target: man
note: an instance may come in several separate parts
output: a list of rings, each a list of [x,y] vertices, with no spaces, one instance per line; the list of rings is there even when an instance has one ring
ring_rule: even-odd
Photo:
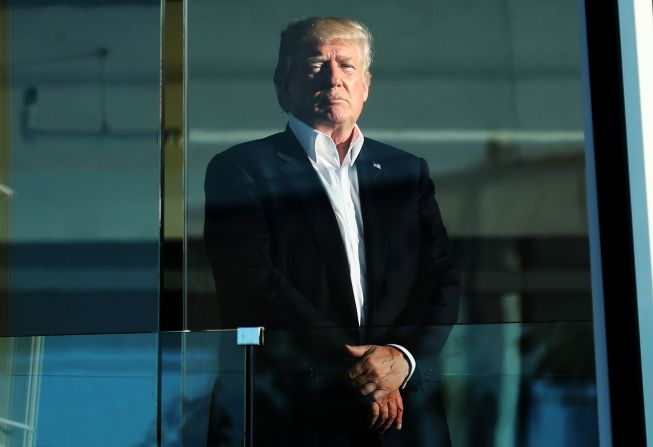
[[[274,77],[279,104],[291,116],[285,132],[238,145],[216,156],[208,167],[205,187],[206,197],[205,239],[216,283],[223,327],[266,326],[270,335],[285,329],[314,329],[283,341],[292,353],[282,361],[304,366],[307,376],[298,375],[287,388],[294,388],[293,407],[317,411],[316,418],[300,418],[302,422],[287,427],[283,442],[306,445],[348,442],[353,445],[375,445],[401,439],[404,406],[423,390],[424,377],[458,313],[459,279],[424,160],[363,136],[357,124],[370,91],[372,54],[370,33],[362,23],[342,18],[317,17],[291,23],[282,33],[278,62]],[[324,393],[306,391],[301,382],[309,376],[317,380]],[[345,422],[321,423],[344,409],[348,411]],[[418,413],[408,418],[408,426],[417,427]],[[269,339],[265,348],[273,361]],[[298,434],[308,426],[310,433]],[[281,421],[269,425],[277,428]]]

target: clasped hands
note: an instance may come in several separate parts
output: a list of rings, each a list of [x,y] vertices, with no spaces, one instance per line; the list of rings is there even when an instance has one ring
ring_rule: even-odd
[[[369,428],[384,432],[393,426],[398,430],[402,428],[403,402],[399,389],[408,375],[410,367],[400,350],[391,346],[368,345],[352,346],[346,345],[347,352],[358,360],[347,372],[347,377],[353,387],[359,390],[361,394],[371,398],[370,419]]]

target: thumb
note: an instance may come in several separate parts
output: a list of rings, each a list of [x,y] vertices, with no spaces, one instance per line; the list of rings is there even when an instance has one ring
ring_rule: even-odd
[[[361,357],[373,346],[369,345],[345,345],[346,348],[351,355],[355,357]]]

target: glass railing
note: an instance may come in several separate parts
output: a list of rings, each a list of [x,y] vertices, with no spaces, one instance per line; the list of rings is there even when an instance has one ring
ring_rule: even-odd
[[[476,324],[434,327],[377,328],[360,331],[336,329],[301,331],[266,331],[264,346],[255,348],[254,375],[254,445],[353,445],[351,440],[357,440],[358,445],[375,445],[381,439],[392,445],[431,446],[541,446],[598,445],[598,430],[592,330],[592,322],[555,322],[551,323],[528,323]],[[376,340],[389,344],[395,336],[415,357],[417,368],[400,394],[403,407],[401,430],[396,429],[396,422],[381,434],[382,429],[369,429],[368,425],[374,417],[372,400],[359,385],[363,382],[349,378],[362,361],[346,351],[343,340],[354,340],[357,334],[360,340]]]
[[[206,445],[210,414],[214,416],[220,434],[219,445],[238,445],[243,436],[244,394],[244,348],[236,345],[235,330],[197,333],[168,333],[80,335],[0,338],[0,447],[39,446],[93,447],[110,446],[148,447],[157,446]],[[214,394],[226,405],[218,416],[211,408],[211,399]]]
[[[157,410],[159,365],[158,356],[158,336],[154,334],[117,334],[2,338],[0,356],[0,386],[2,395],[0,421],[0,445],[11,447],[18,446],[147,446],[156,445]]]
[[[236,330],[219,331],[0,338],[0,445],[7,446],[244,446],[250,410],[254,445],[345,445],[355,440],[366,442],[380,439],[415,446],[445,445],[449,440],[453,446],[538,446],[597,445],[597,406],[594,374],[592,328],[590,321],[528,324],[516,323],[465,325],[431,328],[393,328],[387,332],[377,328],[356,334],[359,330],[327,329],[300,331],[265,330],[264,345],[247,348],[237,344]],[[417,368],[399,396],[403,410],[401,431],[394,425],[384,432],[370,427],[374,403],[351,381],[351,368],[361,362],[344,348],[346,339],[383,339],[387,335],[399,335],[416,360]],[[248,374],[253,384],[251,396],[245,394]],[[247,350],[251,350],[251,362],[247,362]]]

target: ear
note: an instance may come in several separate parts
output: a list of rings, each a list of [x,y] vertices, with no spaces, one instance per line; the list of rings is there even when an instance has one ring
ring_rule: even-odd
[[[369,71],[365,74],[364,85],[363,98],[363,102],[366,102],[368,98],[370,85],[371,83],[371,74]]]
[[[278,101],[281,107],[285,112],[289,112],[292,102],[290,93],[288,87],[288,83],[280,80],[275,80],[275,84]]]

